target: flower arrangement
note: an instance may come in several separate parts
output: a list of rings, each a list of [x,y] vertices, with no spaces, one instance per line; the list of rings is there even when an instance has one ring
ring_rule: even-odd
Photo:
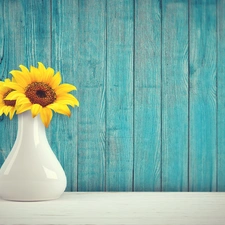
[[[71,115],[68,105],[74,107],[79,105],[78,99],[68,92],[70,92],[77,89],[75,86],[67,83],[61,84],[61,76],[59,71],[54,75],[54,71],[51,67],[46,68],[40,61],[37,68],[33,66],[30,67],[30,71],[29,69],[22,65],[19,66],[21,70],[13,70],[10,72],[12,75],[12,79],[8,78],[0,82],[0,115],[4,114],[12,119],[15,113],[20,114],[30,109],[33,117],[37,116],[39,114],[44,125],[48,128],[53,115],[52,111],[69,116]]]

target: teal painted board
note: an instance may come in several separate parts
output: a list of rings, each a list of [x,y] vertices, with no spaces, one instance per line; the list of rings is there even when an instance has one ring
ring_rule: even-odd
[[[11,77],[8,72],[17,68],[19,64],[26,64],[26,58],[24,54],[25,50],[25,30],[24,23],[25,25],[24,10],[24,6],[22,1],[10,1],[0,1],[0,7],[1,7],[0,11],[3,12],[0,17],[2,17],[1,23],[1,42],[2,46],[0,48],[2,49],[1,54],[1,67],[0,71],[1,75],[0,79],[3,80],[6,78]],[[3,115],[0,120],[0,127],[1,131],[0,134],[0,150],[1,158],[0,165],[2,165],[5,159],[13,146],[16,138],[17,126],[17,116],[14,116],[13,120],[10,121],[9,118]]]
[[[44,1],[40,0],[32,1],[22,0],[23,9],[24,19],[22,26],[24,26],[25,38],[24,42],[25,46],[24,45],[25,50],[22,54],[26,57],[26,66],[30,67],[30,65],[37,66],[37,62],[41,62],[45,65],[50,66],[51,54],[51,24],[50,17],[51,13],[50,5],[50,1]],[[39,22],[43,20],[45,22]]]
[[[70,83],[76,86],[79,82],[78,61],[79,46],[78,41],[78,1],[71,0],[69,1],[53,1],[52,4],[52,47],[51,45],[52,52],[51,63],[56,72],[60,71],[63,83]],[[77,127],[78,120],[77,119],[77,108],[71,110],[71,116],[69,119],[67,116],[55,114],[53,118],[52,123],[48,129],[48,136],[53,150],[54,150],[64,169],[67,177],[67,186],[66,191],[77,191],[77,145],[78,141],[77,136],[78,136]],[[71,92],[78,98],[79,88],[78,86],[78,91]]]
[[[139,1],[135,1],[135,45],[134,66],[135,70],[134,79],[134,158],[134,191],[161,191],[161,6],[159,1],[137,0]]]
[[[5,33],[4,24],[4,1],[0,1],[0,64],[2,63],[4,56],[4,38],[5,34],[4,31]],[[1,70],[0,74],[2,78],[2,76],[3,71],[4,67],[3,69],[1,65],[0,70],[1,68],[0,72]]]
[[[4,79],[6,74],[6,70],[7,62],[5,58],[5,48],[6,50],[5,42],[5,38],[4,38],[6,34],[5,24],[4,21],[5,21],[4,14],[4,2],[2,1],[0,1],[0,66],[0,79],[2,80]],[[4,142],[2,141],[0,141],[0,166],[1,166],[5,159],[8,152],[6,149],[6,146],[4,146]],[[3,130],[3,125],[4,127],[5,123],[4,116],[1,116],[0,119],[0,130]],[[6,138],[7,136],[4,132],[0,132],[0,140],[4,140],[5,136]],[[2,121],[3,119],[4,121]]]
[[[217,137],[218,151],[217,155],[218,161],[218,172],[217,176],[218,176],[217,190],[220,191],[225,191],[225,65],[224,61],[225,57],[225,1],[221,0],[217,2],[217,55],[217,100],[218,104],[217,113],[218,118],[217,119],[217,130],[218,134]]]
[[[216,191],[216,169],[217,165],[216,132],[216,57],[216,0],[200,1],[190,1],[190,13],[189,17],[190,29],[190,47],[189,45],[190,53],[190,107],[189,111],[190,127],[189,145],[190,149],[189,160],[189,191]]]
[[[106,5],[105,1],[99,0],[85,0],[79,2],[79,54],[78,52],[79,60],[78,70],[79,78],[78,84],[79,90],[79,94],[80,106],[78,112],[78,187],[78,191],[101,191],[105,190],[105,88],[106,66],[106,20],[105,9]]]
[[[188,2],[186,1],[175,2],[172,0],[163,0],[162,3],[162,80],[162,191],[188,191]]]
[[[118,1],[114,0],[109,0],[107,3],[107,61],[106,102],[106,191],[131,191],[133,184],[133,40],[133,23],[134,19],[133,16],[134,12],[133,1],[129,0],[122,0]]]

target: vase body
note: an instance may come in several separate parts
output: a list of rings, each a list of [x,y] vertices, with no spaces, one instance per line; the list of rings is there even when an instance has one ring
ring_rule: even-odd
[[[28,111],[18,115],[18,129],[16,141],[11,151],[2,166],[0,172],[0,195],[4,200],[23,201],[39,201],[55,199],[61,196],[61,194],[65,191],[66,185],[66,177],[64,171],[49,144],[46,135],[45,128],[41,120],[39,115],[34,118],[33,119],[30,111]]]

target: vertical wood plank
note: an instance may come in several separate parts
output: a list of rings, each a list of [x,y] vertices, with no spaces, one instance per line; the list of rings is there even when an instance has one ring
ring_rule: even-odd
[[[217,1],[217,39],[218,43],[217,48],[217,60],[218,58],[217,67],[217,93],[218,109],[217,113],[218,117],[217,124],[217,128],[218,136],[217,134],[218,152],[218,187],[217,191],[225,191],[225,172],[224,174],[225,166],[225,87],[225,65],[224,61],[225,57],[225,1],[221,0]]]
[[[129,0],[109,0],[107,3],[107,89],[106,120],[107,127],[106,140],[106,191],[131,191],[133,183],[133,172],[132,174],[133,166],[133,18],[133,1]]]
[[[6,47],[5,37],[7,32],[6,31],[6,19],[4,16],[5,12],[4,11],[4,1],[0,1],[0,79],[3,80],[4,80],[7,73],[6,70],[7,66]],[[1,131],[3,131],[4,121],[2,121],[4,118],[4,116],[1,116],[0,119],[0,127],[1,125],[0,131],[1,129],[0,136],[0,168],[3,163],[4,163],[6,155],[7,153],[8,155],[8,151],[6,151],[6,149],[4,141],[3,142],[4,138],[8,135],[5,136],[4,132]]]
[[[188,1],[183,1],[175,2],[172,0],[163,0],[162,3],[162,78],[162,191],[188,191]]]
[[[52,1],[41,1],[43,0],[28,1],[24,0],[23,3],[24,8],[22,13],[25,15],[25,20],[23,25],[25,32],[25,52],[23,52],[26,58],[26,63],[28,67],[31,65],[37,66],[37,64],[40,60],[45,66],[50,66],[51,54],[51,31],[50,27],[51,23],[50,18],[51,14],[50,3]]]
[[[106,20],[105,9],[106,5],[105,1],[99,0],[83,0],[79,2],[79,64],[78,68],[79,74],[79,80],[78,84],[80,105],[78,117],[79,122],[78,127],[78,189],[80,191],[101,191],[105,190],[105,94],[106,58]]]
[[[189,166],[190,180],[189,191],[216,191],[216,49],[216,0],[190,0],[190,14],[189,18],[190,22],[190,135],[189,139],[190,143],[190,162]]]
[[[134,191],[161,191],[161,6],[159,1],[137,0],[139,1],[135,1],[135,63],[135,78],[134,82],[135,86],[134,93]]]
[[[4,57],[4,37],[5,33],[4,24],[5,26],[4,21],[4,1],[2,1],[4,0],[0,1],[0,76],[2,77],[4,69],[4,68],[2,64]]]
[[[78,63],[78,54],[79,50],[78,43],[78,0],[62,1],[58,0],[56,1],[52,1],[52,66],[56,71],[60,71],[64,83],[70,83],[76,86],[78,90],[77,92],[72,92],[78,99],[79,88],[78,84],[79,80]],[[77,137],[77,108],[71,110],[72,116],[69,118],[63,115],[55,115],[49,130],[49,137],[51,141],[51,145],[58,157],[65,171],[67,178],[67,187],[66,191],[77,191],[77,146],[78,142]]]
[[[26,64],[25,47],[25,25],[24,6],[23,1],[14,1],[11,0],[7,1],[0,1],[0,12],[2,12],[0,22],[1,20],[1,34],[0,32],[1,38],[1,48],[0,46],[1,52],[0,75],[1,75],[0,79],[3,80],[8,77],[10,77],[9,72],[14,69],[17,69],[19,64]],[[14,116],[13,120],[11,120],[7,117],[3,115],[0,120],[0,130],[1,128],[0,137],[0,153],[1,157],[0,166],[2,165],[4,161],[11,149],[15,141],[17,129],[17,116]]]

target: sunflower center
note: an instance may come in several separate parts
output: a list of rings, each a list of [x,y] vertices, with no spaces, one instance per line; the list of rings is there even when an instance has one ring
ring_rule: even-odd
[[[36,93],[37,96],[41,98],[45,98],[46,96],[45,91],[41,90],[37,90]]]
[[[56,100],[56,94],[52,88],[47,84],[42,82],[34,82],[27,86],[25,93],[26,97],[29,99],[32,104],[39,104],[43,107],[44,107],[52,103]]]
[[[5,105],[14,107],[16,103],[16,100],[3,100],[5,104]],[[11,94],[12,90],[10,90],[4,94],[3,99],[7,97],[10,92]]]

